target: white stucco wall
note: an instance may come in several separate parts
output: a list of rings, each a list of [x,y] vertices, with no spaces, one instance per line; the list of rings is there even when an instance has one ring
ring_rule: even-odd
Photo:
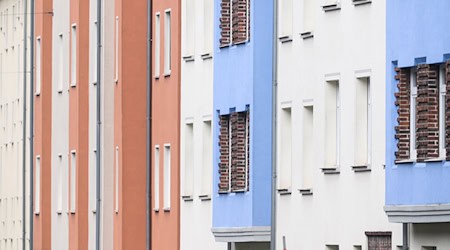
[[[201,55],[210,52],[212,57],[212,40],[205,39],[204,24],[213,24],[213,7],[205,9],[211,13],[205,15],[204,1],[182,1],[183,5],[182,50],[182,56],[191,56],[195,60],[187,62],[182,59],[181,92],[181,176],[181,195],[189,195],[192,201],[181,200],[181,250],[199,249],[204,250],[227,249],[226,243],[216,243],[211,232],[212,220],[212,200],[202,200],[198,197],[205,194],[211,197],[212,183],[212,155],[209,162],[205,163],[205,157],[208,153],[204,151],[203,144],[212,147],[212,134],[210,140],[206,139],[208,128],[205,123],[212,120],[213,62],[213,58],[203,60]],[[186,129],[189,123],[192,127],[191,140],[187,144]],[[191,160],[190,168],[186,169],[186,151]],[[186,8],[190,9],[190,19],[186,16]],[[190,48],[186,43],[190,39]],[[188,32],[194,35],[189,38]],[[212,133],[212,128],[215,124],[210,124]],[[212,39],[212,29],[210,34]]]
[[[351,1],[341,1],[341,9],[325,13],[321,7],[326,1],[310,1],[313,5],[308,15],[313,19],[305,20],[303,13],[303,1],[292,0],[291,14],[280,13],[280,30],[288,30],[292,37],[293,42],[279,43],[279,90],[279,115],[282,108],[291,107],[292,148],[291,163],[282,157],[288,149],[281,144],[280,135],[278,141],[278,167],[287,174],[283,176],[284,182],[279,188],[288,188],[293,193],[286,195],[277,195],[277,249],[283,249],[282,239],[285,235],[287,249],[326,249],[326,245],[339,245],[340,249],[359,249],[354,247],[359,245],[363,249],[367,249],[366,231],[392,231],[392,246],[401,245],[401,225],[389,223],[383,210],[385,186],[384,157],[385,145],[385,0],[374,1],[370,4],[354,6]],[[350,167],[360,164],[354,159],[359,146],[355,146],[357,126],[363,123],[355,118],[357,93],[358,73],[370,77],[372,107],[371,144],[371,171],[356,173]],[[339,174],[324,174],[321,169],[326,167],[326,152],[327,145],[326,126],[331,121],[326,116],[326,103],[331,97],[325,94],[331,83],[326,82],[331,79],[339,81],[341,123],[340,128],[340,162],[338,168]],[[313,122],[312,143],[303,146],[304,105],[313,105]],[[310,178],[304,176],[305,168],[303,150],[311,148]],[[313,27],[314,38],[303,40],[300,34],[306,31],[304,26]],[[313,196],[304,196],[299,193],[300,188],[312,188]],[[279,122],[278,130],[279,136],[286,127]]]
[[[22,224],[23,220],[22,207],[24,199],[22,195],[23,159],[22,153],[23,139],[23,72],[23,53],[24,39],[23,35],[24,23],[24,17],[23,0],[0,0],[0,25],[1,29],[0,34],[0,249],[22,249]],[[27,128],[26,148],[27,166],[25,176],[28,184],[29,177],[28,158],[29,154],[28,127]],[[25,197],[27,217],[25,222],[27,226],[26,231],[28,235],[29,212],[29,196]],[[27,111],[29,102],[29,96],[27,93]],[[28,119],[29,111],[26,114]]]

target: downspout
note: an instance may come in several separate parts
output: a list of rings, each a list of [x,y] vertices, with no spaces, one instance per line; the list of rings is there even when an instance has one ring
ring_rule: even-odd
[[[277,224],[276,215],[276,199],[277,169],[277,154],[277,136],[276,138],[277,130],[277,80],[278,58],[278,41],[277,37],[278,29],[278,0],[273,0],[273,35],[272,70],[272,111],[272,179],[271,212],[271,235],[270,250],[276,250],[276,222]]]
[[[403,223],[403,245],[402,249],[404,250],[408,250],[410,249],[409,244],[409,224],[407,223]]]
[[[26,248],[26,189],[26,119],[27,115],[26,114],[27,98],[26,94],[27,76],[27,32],[28,27],[27,22],[28,22],[27,17],[28,4],[27,0],[24,0],[24,33],[23,38],[24,36],[23,55],[23,115],[22,130],[23,128],[22,153],[22,185],[22,249],[25,250]]]
[[[101,38],[101,31],[102,19],[101,12],[102,14],[101,5],[101,0],[97,0],[97,56],[96,54],[97,60],[96,73],[97,77],[96,81],[97,87],[97,100],[96,107],[97,111],[96,114],[97,118],[96,131],[96,250],[100,250],[100,245],[101,211],[101,51],[102,47]]]
[[[34,219],[33,206],[34,208],[34,145],[34,64],[34,44],[35,22],[35,14],[34,16],[35,8],[35,0],[30,0],[30,40],[31,38],[30,47],[30,128],[29,126],[30,132],[30,167],[30,207],[29,205],[30,213],[30,234],[30,248],[28,249],[33,249]]]
[[[152,137],[151,135],[152,131],[152,79],[152,0],[147,0],[147,66],[147,91],[146,130],[146,171],[146,215],[146,249],[151,250],[151,196],[151,187],[152,183],[151,168],[151,163],[152,159],[151,157],[152,147],[151,143]]]

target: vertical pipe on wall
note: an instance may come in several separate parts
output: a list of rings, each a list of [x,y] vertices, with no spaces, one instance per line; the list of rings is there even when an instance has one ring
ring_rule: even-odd
[[[30,226],[29,231],[30,231],[29,235],[30,239],[30,250],[34,249],[33,246],[34,220],[33,222],[34,217],[33,213],[34,187],[34,168],[33,170],[34,164],[34,64],[35,66],[34,59],[34,43],[35,19],[34,21],[35,15],[34,16],[35,8],[35,0],[30,0],[30,40],[31,38],[30,47],[30,128],[29,126],[30,134],[30,164],[30,205],[29,209],[30,215],[30,223],[29,221]]]
[[[101,211],[101,148],[101,48],[102,50],[101,33],[102,18],[101,1],[103,0],[97,0],[97,35],[97,52],[96,79],[97,88],[96,99],[96,107],[97,111],[96,115],[97,120],[96,129],[96,250],[100,250],[100,233]]]
[[[146,139],[146,200],[146,249],[151,250],[151,179],[151,157],[152,147],[151,143],[152,113],[152,86],[151,82],[152,78],[152,19],[152,0],[147,0],[147,65],[147,105],[146,129],[147,133],[146,134],[147,138]]]
[[[405,223],[403,223],[403,245],[402,249],[405,250],[407,250],[411,249],[409,247],[409,224]]]
[[[23,9],[24,17],[24,23],[23,44],[24,42],[23,49],[23,100],[22,135],[22,195],[22,249],[25,250],[26,248],[26,115],[26,109],[27,101],[26,103],[27,98],[26,94],[27,76],[27,30],[28,26],[27,21],[28,23],[27,16],[28,4],[27,0],[24,0],[23,4],[24,10]]]
[[[272,79],[273,83],[272,88],[272,176],[271,213],[271,235],[270,250],[276,250],[276,194],[277,172],[277,165],[276,167],[277,160],[276,156],[277,148],[277,142],[276,138],[277,128],[277,79],[278,57],[278,41],[277,37],[278,27],[278,0],[273,0],[273,34],[272,71]]]

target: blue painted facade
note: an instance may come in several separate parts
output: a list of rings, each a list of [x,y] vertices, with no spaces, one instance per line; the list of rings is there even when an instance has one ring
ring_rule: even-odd
[[[395,127],[397,123],[397,115],[394,94],[397,90],[397,82],[394,78],[395,74],[394,67],[412,67],[418,64],[426,63],[427,64],[442,63],[450,59],[450,30],[449,21],[450,0],[433,0],[429,1],[417,0],[397,0],[393,1],[386,1],[387,9],[387,63],[386,68],[387,85],[386,102],[386,126],[386,205],[417,205],[450,204],[450,162],[394,164],[397,142],[395,138]]]
[[[272,93],[272,65],[273,5],[271,1],[262,1],[250,1],[250,41],[244,44],[223,48],[219,48],[220,30],[220,1],[215,1],[214,12],[214,96],[213,100],[214,114],[214,133],[213,150],[214,154],[213,189],[213,228],[231,228],[265,226],[270,226],[271,206],[271,161],[272,141],[271,137],[272,129],[272,109],[271,105]],[[218,115],[228,114],[232,111],[244,111],[248,107],[250,111],[250,170],[249,191],[244,193],[218,194],[218,188],[219,176],[218,172],[219,154],[218,140],[219,136]]]

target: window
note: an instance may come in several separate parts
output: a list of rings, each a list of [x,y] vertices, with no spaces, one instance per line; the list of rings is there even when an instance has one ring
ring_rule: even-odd
[[[189,123],[185,125],[185,130],[184,153],[184,192],[183,196],[187,197],[191,197],[193,193],[194,183],[194,152],[195,154],[194,146],[195,148],[194,141],[194,130],[193,123]]]
[[[17,15],[16,11],[16,7],[14,4],[12,7],[13,16],[12,14],[13,28],[15,32],[16,29],[16,17]]]
[[[290,192],[292,179],[292,128],[291,107],[281,108],[280,117],[280,152],[280,156],[279,177],[278,190],[280,193],[285,192]]]
[[[326,141],[326,168],[338,168],[340,161],[339,157],[340,151],[340,100],[339,85],[339,81],[327,81],[326,106],[326,131],[325,135]]]
[[[114,188],[115,186],[114,193],[114,199],[115,203],[114,208],[114,210],[117,214],[119,211],[119,185],[120,181],[119,174],[120,170],[119,169],[120,165],[119,158],[119,148],[120,147],[116,146],[115,151],[115,164],[114,162],[115,170],[115,183]]]
[[[324,249],[329,250],[339,250],[339,245],[326,245],[326,248]]]
[[[39,36],[36,40],[36,69],[35,67],[36,73],[36,81],[35,85],[36,85],[35,93],[36,95],[40,95],[41,87],[41,65],[42,61],[41,56],[41,39]]]
[[[170,9],[165,11],[164,28],[164,75],[167,76],[171,74],[171,13]]]
[[[355,166],[366,166],[370,165],[371,161],[371,93],[370,78],[365,77],[363,78],[358,78],[356,84],[356,94],[355,117]]]
[[[58,45],[59,55],[59,69],[58,76],[59,74],[58,85],[58,92],[61,93],[62,93],[63,89],[64,75],[64,46],[63,35],[61,32],[59,35]]]
[[[279,30],[280,31],[279,36],[280,41],[283,42],[292,41],[293,25],[293,0],[281,0],[280,2],[279,0],[280,8],[280,14],[281,20],[279,24],[280,25]]]
[[[201,184],[202,186],[201,191],[201,195],[205,196],[209,196],[211,194],[212,180],[212,134],[211,121],[209,120],[203,122],[202,145],[202,169],[201,173],[202,175]]]
[[[444,65],[441,65],[440,69],[439,80],[439,157],[443,159],[446,158],[446,144],[445,140],[446,138],[446,93],[447,89],[445,77],[445,69]]]
[[[303,38],[313,37],[314,24],[315,20],[315,5],[316,1],[314,0],[304,0],[303,3],[303,30],[301,34]]]
[[[304,106],[303,111],[303,134],[302,138],[303,138],[302,144],[303,152],[302,158],[303,162],[302,175],[302,189],[311,191],[313,183],[313,175],[314,153],[314,108],[311,104],[307,106]]]
[[[118,83],[119,79],[119,34],[119,18],[120,17],[116,16],[115,23],[115,44],[114,42],[115,48],[115,57],[114,66],[115,78],[114,76],[115,83]]]
[[[76,151],[73,150],[71,153],[71,163],[70,182],[70,211],[71,213],[75,213],[76,209],[76,190],[77,184],[76,186],[77,176],[77,166]]]
[[[154,74],[155,78],[158,78],[160,74],[160,34],[160,14],[158,11],[155,16],[155,69],[154,67],[155,72]]]
[[[170,210],[171,200],[171,154],[171,148],[169,144],[165,144],[167,145],[164,145],[164,181],[163,186],[164,184],[164,208],[165,212]]]
[[[250,4],[249,0],[221,0],[221,7],[220,28],[221,30],[220,47],[239,44],[249,41],[250,34],[249,30],[250,26]]]
[[[366,234],[368,241],[368,250],[391,250],[392,248],[392,239],[391,241],[392,233],[390,232],[368,232],[364,233]]]
[[[202,55],[207,55],[212,53],[213,41],[213,30],[214,16],[213,18],[214,11],[214,7],[213,5],[214,1],[210,0],[203,0],[203,9],[204,13],[203,28],[203,50]]]
[[[410,159],[416,159],[417,154],[416,147],[416,116],[417,94],[417,69],[413,68],[410,72],[410,88],[411,92],[410,101],[410,133],[411,131],[410,138]]]
[[[153,173],[154,185],[153,190],[154,188],[154,210],[157,211],[159,210],[159,205],[160,195],[159,197],[160,189],[160,170],[159,172],[160,166],[160,150],[159,145],[156,145],[154,151],[154,169]]]
[[[64,171],[63,166],[62,155],[59,155],[58,158],[58,163],[57,174],[58,178],[57,185],[57,211],[58,213],[62,212],[62,190]]]
[[[41,182],[41,160],[40,156],[36,156],[35,175],[35,199],[34,208],[35,214],[39,214],[40,212],[40,206]]]
[[[195,42],[195,8],[196,0],[184,0],[183,17],[183,59],[186,60],[194,60]]]
[[[231,114],[219,116],[220,122],[219,147],[220,152],[219,173],[219,193],[240,192],[244,192],[248,191],[249,185],[250,147],[250,113],[248,110],[243,112],[232,112]]]
[[[91,157],[89,179],[90,180],[89,185],[90,192],[89,197],[90,208],[93,213],[97,212],[96,200],[97,182],[97,176],[100,174],[97,172],[96,163],[97,157],[98,157],[96,148],[94,149],[92,153],[92,159]]]
[[[97,36],[98,24],[96,19],[94,22],[93,20],[92,27],[93,31],[91,33],[92,35],[90,36],[91,42],[91,47],[92,51],[90,54],[91,58],[90,63],[91,73],[91,83],[96,84],[97,80],[97,73],[98,75],[97,68],[97,54],[98,50],[97,41]]]
[[[77,82],[77,28],[76,24],[73,24],[72,26],[71,53],[71,86],[74,87],[76,86]]]

